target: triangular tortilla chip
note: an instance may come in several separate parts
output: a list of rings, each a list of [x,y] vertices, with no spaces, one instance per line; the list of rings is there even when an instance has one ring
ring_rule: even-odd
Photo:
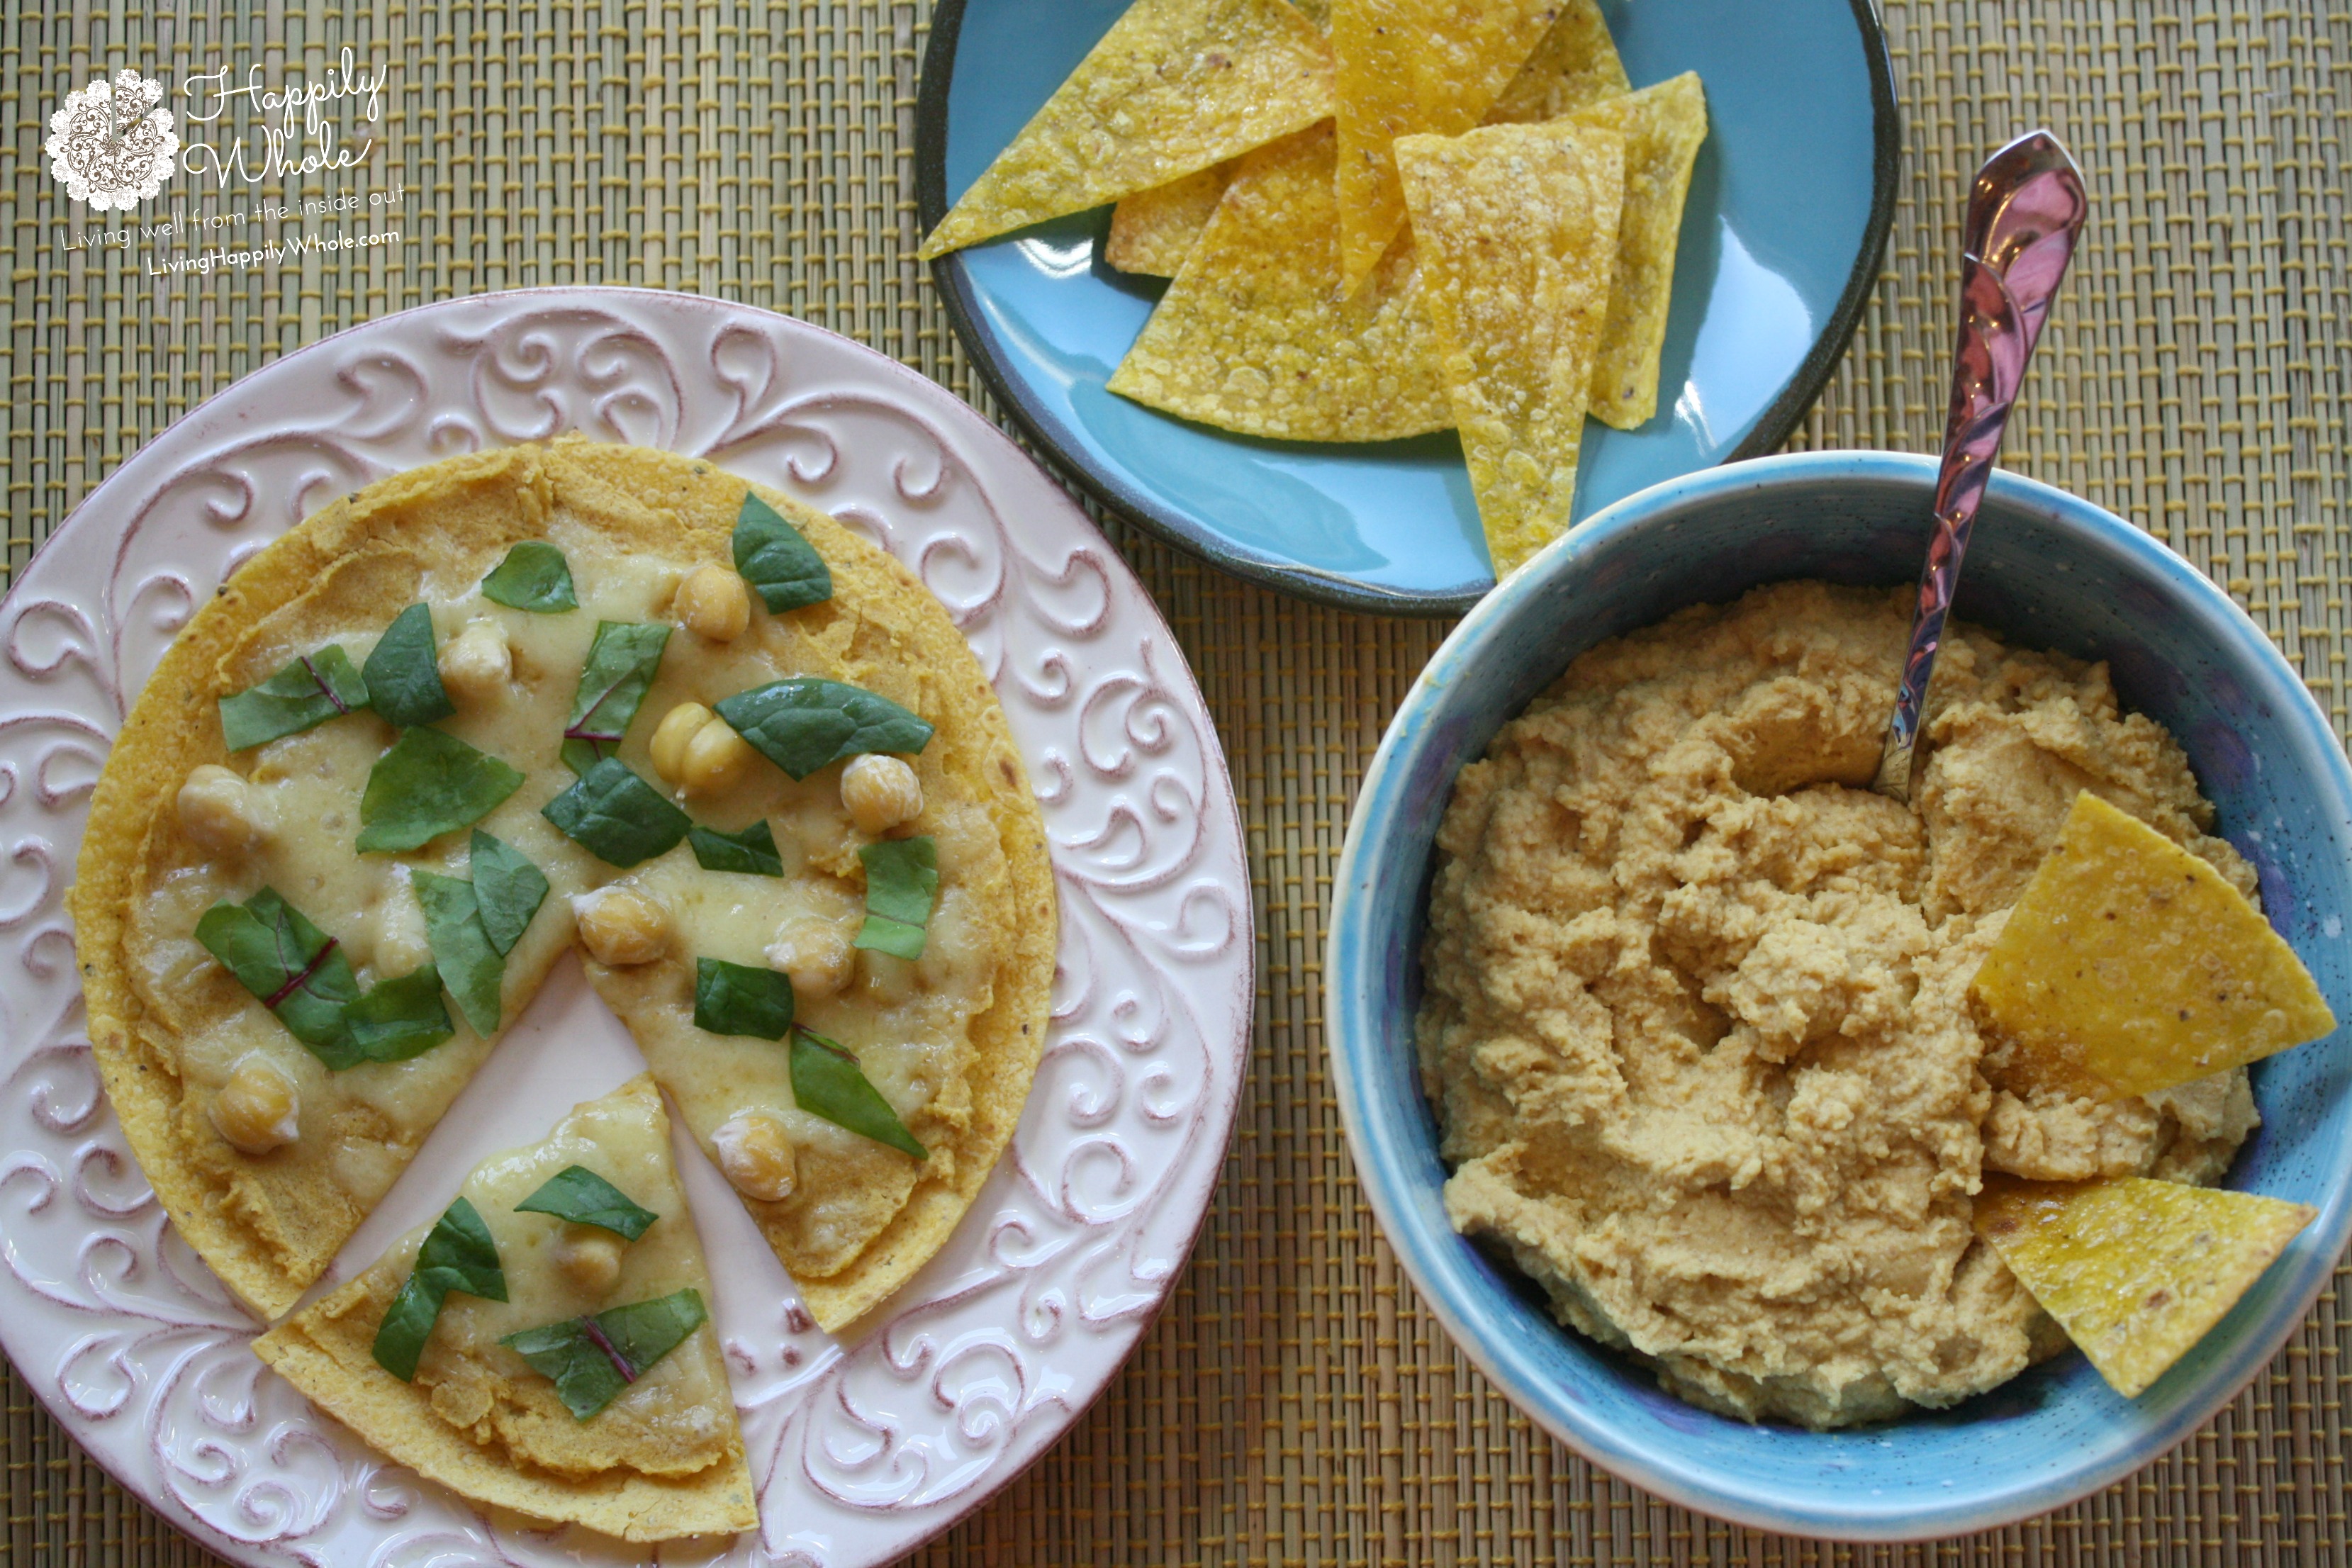
[[[508,1334],[691,1289],[710,1302],[706,1261],[672,1162],[668,1119],[650,1077],[642,1075],[604,1098],[578,1106],[541,1144],[495,1156],[477,1168],[461,1188],[495,1240],[509,1300],[499,1303],[453,1290],[446,1297],[412,1382],[401,1382],[374,1360],[377,1329],[409,1276],[427,1226],[409,1235],[363,1274],[258,1339],[255,1352],[314,1402],[389,1458],[475,1501],[640,1542],[741,1531],[758,1523],[752,1487],[716,1331],[707,1320],[593,1416],[577,1419],[558,1397],[556,1384],[499,1341]],[[635,1240],[516,1206],[568,1167],[582,1165],[659,1217]],[[566,1272],[567,1250],[600,1249],[617,1259],[617,1273]]]
[[[1213,214],[1237,165],[1228,162],[1120,200],[1115,208],[1102,258],[1112,268],[1133,274],[1171,278],[1176,275]]]
[[[1631,84],[1595,0],[1565,0],[1549,31],[1487,113],[1486,124],[1539,122],[1566,117],[1593,104],[1630,92]]]
[[[1330,38],[1338,58],[1338,169],[1343,289],[1351,295],[1381,263],[1407,216],[1391,144],[1397,137],[1418,133],[1454,136],[1477,125],[1528,58],[1553,21],[1558,0],[1334,0]]]
[[[925,260],[1054,217],[1095,207],[1199,171],[1312,124],[1334,112],[1332,50],[1311,21],[1283,0],[1137,0],[927,238],[918,254]]]
[[[1596,359],[1588,407],[1593,416],[1619,429],[1633,429],[1654,416],[1678,237],[1696,154],[1707,131],[1705,95],[1697,74],[1688,72],[1664,82],[1583,108],[1572,116],[1578,122],[1617,131],[1627,138],[1626,185],[1608,315]]]
[[[2251,1194],[2133,1178],[2077,1184],[1994,1181],[1975,1204],[1975,1228],[2116,1391],[2128,1398],[2141,1393],[2199,1342],[2233,1306],[2317,1212],[2308,1205]]]
[[[2083,1069],[2125,1094],[2142,1095],[2229,1069],[2331,1033],[2337,1022],[2305,966],[2251,902],[2202,860],[2103,799],[2085,792],[2077,796],[2056,845],[2022,892],[1974,979],[1972,989],[1992,1022],[2044,1076],[2061,1083]]]
[[[1367,442],[1428,433],[1452,424],[1410,236],[1401,237],[1367,287],[1344,301],[1339,295],[1338,217],[1333,195],[1334,136],[1328,122],[1248,157],[1182,269],[1107,385],[1110,391],[1190,419],[1261,437]]]
[[[1498,582],[1569,526],[1589,381],[1606,312],[1622,197],[1625,139],[1614,132],[1568,122],[1486,128],[1457,138],[1421,136],[1400,139],[1397,153],[1426,284],[1428,307],[1444,353],[1445,378]]]

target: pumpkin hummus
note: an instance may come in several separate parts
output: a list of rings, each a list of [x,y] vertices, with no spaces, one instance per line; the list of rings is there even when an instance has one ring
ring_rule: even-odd
[[[1908,595],[1796,583],[1759,589],[1729,606],[1700,606],[1586,653],[1464,773],[1440,832],[1418,1034],[1425,1085],[1443,1123],[1448,1212],[1458,1230],[1507,1250],[1575,1329],[1646,1359],[1674,1394],[1727,1415],[1832,1427],[1953,1403],[1999,1384],[2065,1341],[1971,1226],[1972,1202],[1990,1171],[2058,1182],[2136,1173],[2210,1184],[2258,1121],[2242,1068],[2137,1099],[2031,1079],[1972,1013],[1969,982],[2081,790],[2093,792],[2200,857],[2252,898],[2252,869],[2220,838],[2181,749],[2157,723],[2120,711],[2105,667],[2014,648],[1957,625],[1940,654],[1929,758],[1909,806],[1868,792],[1907,623]]]

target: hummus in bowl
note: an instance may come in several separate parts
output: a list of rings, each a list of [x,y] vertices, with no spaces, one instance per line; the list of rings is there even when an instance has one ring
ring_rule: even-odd
[[[1730,605],[1699,605],[1585,653],[1463,773],[1439,832],[1417,1035],[1426,1088],[1444,1129],[1447,1210],[1459,1230],[1503,1247],[1578,1330],[1648,1359],[1671,1391],[1724,1414],[1826,1426],[1876,1420],[1984,1393],[2066,1342],[1971,1226],[1971,1200],[1987,1171],[2054,1182],[2140,1173],[2200,1184],[2218,1178],[2258,1120],[2243,1068],[2142,1099],[2105,1100],[2025,1082],[1971,1015],[1968,984],[2082,789],[2092,790],[2205,858],[2244,893],[2257,891],[2252,868],[2221,838],[2179,743],[2145,716],[2122,712],[2105,667],[2011,647],[1974,627],[1955,627],[1940,656],[1927,763],[1910,805],[1871,792],[1890,684],[1908,630],[1908,595],[1796,581],[1753,590]]]
[[[2325,715],[2262,631],[2191,565],[2123,521],[2045,486],[2000,474],[1989,490],[1957,615],[1970,626],[1939,675],[1946,762],[1913,813],[1865,795],[1904,625],[1895,603],[1924,552],[1936,467],[1930,458],[1841,452],[1768,458],[1658,486],[1592,519],[1471,612],[1408,692],[1364,780],[1336,880],[1325,987],[1336,1097],[1366,1195],[1419,1300],[1510,1400],[1584,1457],[1661,1497],[1770,1531],[1857,1540],[1921,1539],[1996,1527],[2072,1501],[2163,1454],[2240,1390],[2302,1321],[2352,1229],[2352,1092],[2339,1035],[2160,1103],[2083,1113],[2007,1077],[1995,1051],[1924,1037],[1960,1028],[1974,963],[2079,788],[2107,800],[2258,898],[2340,1015],[2352,988],[2352,953],[2332,940],[2352,918],[2352,769]],[[1969,1261],[1968,1182],[2006,1169],[2206,1176],[2235,1191],[2312,1205],[2317,1215],[2197,1347],[2136,1398],[2121,1397],[1983,1265]],[[1512,723],[1612,638],[1600,661],[1678,694],[1644,721],[1592,689],[1509,740]],[[1575,833],[1573,852],[1496,857],[1515,828],[1509,784],[1546,767],[1563,771],[1524,796]],[[1505,1085],[1549,1121],[1520,1154],[1476,1134]],[[1795,684],[1757,679],[1760,633],[1738,606],[1804,609],[1779,631]],[[1592,1053],[1591,1083],[1546,1082],[1535,1057],[1575,1038]],[[1449,941],[1494,945],[1476,983],[1448,981]],[[1916,1219],[1932,1246],[1878,1248],[1866,1233]],[[1873,636],[1885,644],[1874,679],[1840,674]],[[1549,1277],[1519,1249],[1530,1239],[1571,1261]],[[1811,1185],[1791,1157],[1800,1143],[1833,1162]],[[1622,1006],[1655,1046],[1633,1050],[1611,1012]],[[2013,787],[1992,792],[1969,762],[2001,762]],[[1858,1069],[1872,1041],[1895,1045],[1881,1073]],[[1562,1293],[1588,1316],[1583,1333],[1559,1325]],[[1508,1004],[1535,1025],[1492,1027]]]

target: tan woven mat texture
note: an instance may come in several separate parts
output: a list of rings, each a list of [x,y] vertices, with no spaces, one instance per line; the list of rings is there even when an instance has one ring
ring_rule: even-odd
[[[0,3],[0,253],[5,257],[5,509],[12,564],[144,440],[244,372],[336,329],[425,301],[521,285],[599,281],[698,290],[803,316],[899,357],[987,407],[912,250],[913,104],[929,4],[595,0],[237,5],[218,13]],[[2347,1272],[2300,1334],[2238,1400],[2173,1455],[2081,1505],[1986,1537],[1907,1548],[1856,1548],[1765,1538],[1658,1502],[1570,1456],[1499,1400],[1421,1308],[1380,1239],[1352,1174],[1326,1070],[1320,999],[1325,914],[1350,801],[1386,720],[1444,628],[1325,611],[1246,586],[1110,521],[1106,524],[1174,624],[1223,735],[1245,817],[1260,936],[1257,1033],[1235,1139],[1191,1268],[1126,1373],[1050,1455],[924,1554],[939,1563],[2252,1563],[2347,1561]],[[2352,13],[2341,0],[1885,0],[1906,136],[1899,215],[1870,311],[1799,444],[1932,450],[1940,431],[1961,193],[1985,151],[2039,122],[2064,136],[2092,176],[2095,224],[2039,356],[2004,460],[2134,519],[2221,580],[2284,649],[2344,729],[2352,555]],[[39,158],[47,115],[70,88],[127,64],[172,79],[226,46],[316,72],[347,42],[395,61],[383,175],[409,183],[404,244],[213,279],[146,277],[121,250],[68,250],[68,231],[89,217],[54,194]],[[0,1391],[0,1563],[61,1566],[209,1563],[84,1458],[11,1373]]]

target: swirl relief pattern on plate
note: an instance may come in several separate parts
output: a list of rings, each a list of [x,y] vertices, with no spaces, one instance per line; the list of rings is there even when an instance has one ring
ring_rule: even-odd
[[[761,1495],[763,1530],[663,1559],[838,1567],[890,1561],[973,1508],[1055,1439],[1117,1371],[1175,1280],[1223,1159],[1246,1053],[1254,941],[1240,827],[1222,755],[1192,678],[1149,598],[1083,515],[996,431],[934,384],[845,340],[783,317],[692,297],[581,288],[492,296],[425,308],[349,331],[255,373],[165,433],[100,488],[22,574],[0,618],[0,1342],[76,1438],[166,1517],[238,1562],[408,1565],[640,1560],[614,1542],[485,1514],[368,1451],[250,1356],[253,1323],[174,1235],[124,1147],[90,1059],[63,904],[91,785],[129,703],[189,614],[250,553],[314,509],[377,478],[444,456],[571,432],[698,455],[833,511],[908,564],[948,607],[997,686],[1046,816],[1062,907],[1053,1024],[1016,1140],[950,1243],[908,1287],[838,1342],[817,1330],[764,1251],[712,1241],[717,1316]],[[422,1210],[495,1142],[418,1162],[383,1207]],[[714,1173],[688,1171],[707,1236],[729,1204]],[[491,1093],[499,1057],[535,1047],[520,1026],[466,1097]],[[467,1136],[464,1098],[435,1138]],[[349,1250],[363,1263],[381,1228],[372,1220]],[[541,1129],[569,1102],[530,1106]]]

